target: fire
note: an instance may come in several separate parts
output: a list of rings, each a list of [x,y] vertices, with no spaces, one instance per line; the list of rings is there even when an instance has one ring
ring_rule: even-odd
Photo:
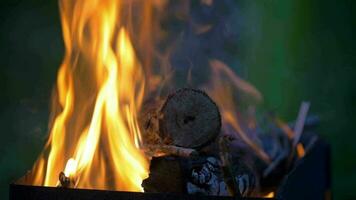
[[[302,143],[298,143],[296,147],[298,157],[300,158],[304,157],[305,153],[305,151],[304,147]]]
[[[64,173],[66,177],[71,177],[75,176],[77,168],[77,161],[72,158],[68,160],[65,168]]]
[[[58,186],[58,174],[63,171],[67,177],[75,177],[76,187],[83,188],[108,189],[131,191],[142,191],[141,181],[148,176],[148,160],[140,149],[141,136],[137,120],[137,116],[143,100],[145,89],[145,78],[143,69],[136,55],[127,26],[122,19],[124,15],[123,2],[114,0],[62,0],[60,4],[62,26],[65,45],[65,56],[58,73],[56,95],[54,97],[52,110],[54,117],[49,138],[44,151],[34,166],[32,184],[48,186]]]
[[[33,185],[54,186],[59,186],[59,173],[73,179],[74,187],[82,188],[133,191],[142,191],[141,182],[148,176],[149,160],[141,149],[143,145],[138,119],[144,99],[149,96],[161,100],[165,84],[173,85],[171,78],[173,73],[169,62],[174,46],[160,51],[156,49],[159,40],[165,37],[166,33],[158,29],[159,20],[156,12],[161,12],[168,1],[161,0],[143,1],[129,0],[59,0],[65,52],[64,58],[58,72],[56,87],[53,93],[49,137],[44,149],[31,171],[20,182]],[[262,96],[256,88],[240,78],[225,64],[212,58],[210,62],[211,70],[211,79],[209,83],[203,83],[197,87],[206,89],[208,94],[215,100],[222,114],[223,126],[232,128],[234,133],[262,160],[267,163],[271,163],[271,158],[264,150],[259,140],[251,136],[249,129],[240,122],[242,117],[237,114],[238,106],[233,95],[237,92],[246,95],[256,102],[262,101]],[[138,16],[132,14],[132,8],[138,9],[139,19],[133,19]],[[201,1],[210,6],[213,1]],[[135,1],[138,5],[132,5]]]
[[[273,198],[275,195],[273,191],[271,192],[270,192],[263,197],[265,198]]]
[[[253,86],[239,77],[226,65],[220,61],[216,60],[212,60],[210,63],[212,71],[211,82],[207,89],[208,94],[214,99],[219,106],[223,121],[223,124],[231,126],[233,129],[241,139],[243,141],[266,163],[272,162],[267,154],[258,143],[258,142],[251,139],[246,131],[241,127],[236,111],[238,106],[235,101],[234,94],[236,92],[247,94],[249,96],[255,101],[258,102],[262,100],[262,96],[258,90]]]

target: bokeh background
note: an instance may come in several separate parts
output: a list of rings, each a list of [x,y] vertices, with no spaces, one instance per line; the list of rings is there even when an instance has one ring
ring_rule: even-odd
[[[270,0],[266,1],[241,0],[234,3],[237,7],[239,19],[238,50],[233,52],[244,70],[236,69],[242,76],[255,85],[264,95],[264,102],[260,109],[277,111],[278,115],[287,121],[295,119],[301,101],[308,100],[312,103],[311,112],[318,115],[322,121],[318,131],[332,146],[332,188],[335,199],[356,199],[356,134],[354,126],[356,122],[356,57],[355,53],[356,39],[356,5],[355,1],[309,0],[287,1]],[[0,5],[0,96],[0,195],[1,199],[8,199],[8,185],[21,176],[30,168],[43,146],[48,130],[47,125],[50,95],[63,54],[63,47],[57,0],[1,0]]]

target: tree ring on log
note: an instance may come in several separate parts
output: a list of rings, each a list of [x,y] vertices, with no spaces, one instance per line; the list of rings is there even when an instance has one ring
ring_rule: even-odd
[[[219,109],[213,100],[204,92],[200,90],[187,88],[183,88],[176,91],[168,96],[168,97],[161,109],[161,116],[159,124],[160,132],[159,130],[160,137],[164,139],[167,143],[188,148],[200,148],[212,142],[219,134],[221,127],[221,119]]]

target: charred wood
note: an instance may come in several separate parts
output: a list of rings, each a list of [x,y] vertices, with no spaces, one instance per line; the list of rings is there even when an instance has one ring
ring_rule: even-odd
[[[185,193],[185,181],[179,158],[173,157],[153,157],[151,161],[149,177],[142,182],[143,187],[145,192],[154,192],[175,193],[181,193],[181,194]]]

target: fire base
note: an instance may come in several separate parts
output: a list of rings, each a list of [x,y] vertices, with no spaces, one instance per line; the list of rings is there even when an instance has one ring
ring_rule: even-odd
[[[321,140],[319,140],[305,157],[299,161],[294,169],[288,174],[279,188],[274,199],[283,200],[298,200],[302,199],[307,200],[316,200],[331,199],[330,180],[330,146]],[[30,200],[47,200],[51,199],[70,200],[92,200],[96,199],[115,200],[195,200],[199,199],[204,200],[232,200],[237,198],[231,197],[203,196],[160,193],[142,193],[130,192],[110,191],[100,190],[78,189],[72,189],[49,187],[21,185],[15,183],[10,185],[9,194],[10,200],[21,200],[25,199]],[[263,198],[242,198],[245,199],[265,199]]]

